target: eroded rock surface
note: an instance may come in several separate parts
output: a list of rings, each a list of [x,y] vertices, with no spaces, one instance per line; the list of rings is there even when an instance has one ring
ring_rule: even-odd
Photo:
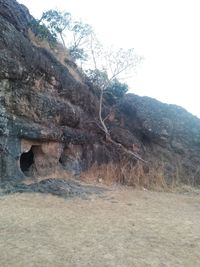
[[[31,17],[26,8],[13,0],[0,0],[0,146],[0,181],[10,180],[15,181],[25,179],[30,176],[38,175],[41,177],[50,175],[56,171],[70,172],[76,176],[93,165],[107,164],[111,162],[118,162],[120,155],[118,148],[106,141],[104,134],[98,126],[98,97],[92,85],[85,81],[74,63],[67,59],[65,65],[47,49],[34,45],[28,34],[28,28]],[[148,162],[148,169],[155,168],[156,173],[158,167],[162,168],[163,174],[167,183],[171,183],[175,177],[186,183],[200,184],[200,120],[190,114],[180,107],[164,104],[147,97],[140,97],[133,94],[128,94],[113,108],[106,122],[112,137],[115,142],[138,154]],[[111,108],[105,101],[104,106],[105,116]]]
[[[101,187],[93,186],[87,186],[73,180],[62,180],[62,176],[60,179],[46,179],[42,181],[34,183],[28,185],[23,183],[15,183],[9,182],[0,183],[0,196],[3,195],[18,193],[39,193],[50,194],[58,196],[66,199],[69,198],[77,197],[85,199],[88,199],[89,196],[93,194],[101,194],[108,190],[106,189]]]

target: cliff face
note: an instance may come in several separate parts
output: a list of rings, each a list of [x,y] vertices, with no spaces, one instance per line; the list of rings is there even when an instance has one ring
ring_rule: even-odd
[[[0,181],[25,179],[30,176],[38,175],[44,177],[51,175],[56,171],[60,173],[71,172],[78,175],[84,170],[88,169],[95,164],[99,165],[114,162],[118,164],[120,157],[119,149],[106,141],[104,134],[98,126],[98,97],[91,86],[86,83],[73,62],[63,63],[46,49],[37,46],[29,39],[28,28],[31,17],[26,8],[20,5],[14,0],[0,0],[0,146]],[[163,104],[150,98],[127,94],[116,106],[112,111],[106,122],[111,133],[113,140],[124,145],[128,149],[139,155],[149,162],[145,172],[150,174],[162,169],[162,174],[167,183],[171,183],[177,176],[183,182],[191,182],[195,184],[200,184],[200,173],[199,169],[200,157],[200,120],[191,115],[180,107]],[[106,114],[110,107],[105,102],[104,109]],[[123,180],[126,184],[126,176]]]

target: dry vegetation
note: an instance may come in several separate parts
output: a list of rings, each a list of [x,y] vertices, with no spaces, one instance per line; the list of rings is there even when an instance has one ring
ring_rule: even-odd
[[[73,267],[116,267],[149,266],[158,267],[165,266],[200,267],[200,233],[199,228],[200,212],[199,208],[200,202],[200,195],[189,194],[185,195],[181,194],[164,193],[134,190],[130,188],[111,188],[111,191],[98,196],[93,194],[88,200],[76,199],[66,200],[48,195],[32,194],[18,194],[0,197],[0,267],[7,267],[62,267],[66,266]]]
[[[65,59],[69,59],[70,61],[70,57],[68,51],[64,48],[62,44],[58,43],[56,43],[54,47],[51,47],[48,41],[44,39],[42,40],[39,38],[29,29],[28,33],[29,37],[29,38],[34,45],[38,47],[44,48],[54,55],[60,62],[60,63],[65,64]]]
[[[44,40],[39,39],[33,32],[29,29],[28,35],[29,33],[29,38],[34,45],[38,47],[44,48],[54,55],[58,61],[62,64],[68,69],[70,73],[74,78],[77,81],[82,83],[82,79],[77,66],[76,67],[72,66],[71,66],[66,62],[70,62],[71,60],[70,56],[67,50],[61,43],[57,43],[53,49],[49,44],[48,41],[44,39]]]
[[[83,181],[92,182],[97,182],[102,183],[107,185],[118,184],[124,184],[129,186],[133,186],[135,188],[144,188],[149,190],[162,191],[172,191],[181,190],[182,186],[184,186],[180,183],[180,179],[177,171],[169,184],[166,183],[164,173],[164,169],[161,163],[157,163],[151,164],[150,168],[146,165],[138,161],[135,165],[123,160],[121,163],[116,164],[112,163],[99,166],[95,164],[88,170],[82,173],[81,178]],[[188,182],[188,187],[192,186],[192,182],[190,185]]]

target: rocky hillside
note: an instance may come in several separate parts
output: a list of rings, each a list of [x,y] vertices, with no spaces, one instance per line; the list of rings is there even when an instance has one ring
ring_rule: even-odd
[[[92,85],[88,83],[77,68],[75,64],[68,59],[65,63],[61,61],[54,51],[36,45],[30,37],[29,30],[29,24],[31,17],[27,9],[13,0],[0,0],[0,136],[0,181],[6,181],[10,180],[14,181],[27,179],[34,176],[51,177],[57,172],[63,175],[69,173],[79,176],[86,170],[110,165],[119,167],[118,172],[127,166],[125,173],[121,172],[119,181],[134,186],[136,177],[139,182],[145,181],[144,176],[155,184],[157,179],[168,185],[179,182],[188,183],[195,185],[200,184],[200,120],[190,114],[180,107],[161,103],[151,98],[128,94],[112,109],[108,103],[104,103],[104,114],[110,113],[106,122],[113,140],[129,150],[134,152],[144,159],[147,163],[139,163],[127,156],[121,148],[107,141],[103,132],[98,126],[98,97]],[[149,186],[146,180],[143,185]],[[101,180],[106,178],[102,175]]]

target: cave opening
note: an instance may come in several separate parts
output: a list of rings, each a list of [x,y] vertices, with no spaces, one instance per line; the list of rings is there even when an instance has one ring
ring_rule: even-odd
[[[143,133],[141,137],[141,142],[142,140],[143,145],[150,145],[151,144],[151,140],[150,139],[147,135]]]
[[[63,162],[63,161],[61,157],[59,158],[59,162],[62,166]]]
[[[31,147],[31,149],[27,152],[22,153],[21,157],[20,158],[20,167],[22,171],[25,175],[28,175],[29,173],[30,168],[34,162],[34,154],[32,149],[34,147]]]

